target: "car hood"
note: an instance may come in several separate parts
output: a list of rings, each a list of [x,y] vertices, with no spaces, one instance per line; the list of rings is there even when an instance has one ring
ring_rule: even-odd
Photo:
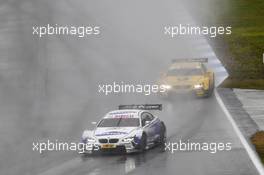
[[[94,137],[99,138],[106,138],[104,137],[113,138],[120,138],[124,137],[129,134],[133,131],[137,129],[137,127],[99,127],[101,128],[96,128],[94,131]]]
[[[174,85],[193,85],[199,83],[201,80],[202,82],[204,77],[202,76],[168,76],[170,77],[166,77],[165,80],[166,83],[173,86]]]

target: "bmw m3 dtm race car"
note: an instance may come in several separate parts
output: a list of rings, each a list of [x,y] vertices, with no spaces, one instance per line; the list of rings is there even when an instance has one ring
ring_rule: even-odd
[[[172,63],[166,73],[163,73],[162,76],[159,81],[159,84],[162,84],[165,88],[166,90],[160,94],[164,97],[166,97],[172,94],[176,94],[191,93],[195,94],[198,97],[208,97],[212,95],[214,88],[214,72],[207,68],[208,67],[204,64],[208,62],[207,58],[186,58],[182,59],[176,59],[172,60]]]
[[[94,130],[84,130],[82,137],[82,143],[91,145],[85,150],[85,154],[90,154],[96,152],[105,152],[120,151],[128,153],[137,152],[142,152],[148,149],[157,145],[164,145],[166,138],[166,128],[164,122],[150,112],[150,110],[162,110],[162,104],[146,104],[144,105],[120,105],[119,110],[115,110],[108,113],[97,123]]]

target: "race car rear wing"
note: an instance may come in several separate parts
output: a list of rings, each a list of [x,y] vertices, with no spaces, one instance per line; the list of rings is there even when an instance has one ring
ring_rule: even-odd
[[[134,109],[149,110],[160,110],[161,112],[162,108],[162,104],[133,104],[131,105],[119,105],[118,108],[119,110],[128,109]]]
[[[173,59],[172,61],[173,63],[178,62],[196,62],[207,63],[208,62],[208,58],[180,58],[178,59]]]

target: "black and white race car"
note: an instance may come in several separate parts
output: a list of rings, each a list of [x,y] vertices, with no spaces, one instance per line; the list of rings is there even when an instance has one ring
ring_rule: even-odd
[[[116,151],[123,151],[127,153],[138,152],[142,152],[156,145],[164,145],[166,138],[166,128],[164,122],[150,112],[150,110],[162,110],[162,104],[146,104],[144,105],[120,105],[118,110],[112,111],[108,113],[97,123],[94,130],[84,130],[82,137],[82,143],[88,145],[85,150],[85,154],[90,154],[99,151],[107,152]]]

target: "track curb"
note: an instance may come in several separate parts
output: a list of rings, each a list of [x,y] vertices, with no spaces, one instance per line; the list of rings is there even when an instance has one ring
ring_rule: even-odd
[[[251,143],[249,138],[253,133],[254,132],[258,131],[258,127],[256,124],[250,117],[243,108],[241,103],[240,102],[237,98],[232,89],[222,88],[217,88],[215,92],[215,96],[220,106],[226,115],[227,118],[230,122],[232,126],[239,138],[242,144],[245,148],[249,156],[260,175],[264,175],[264,171],[263,166],[258,156],[254,147]]]

